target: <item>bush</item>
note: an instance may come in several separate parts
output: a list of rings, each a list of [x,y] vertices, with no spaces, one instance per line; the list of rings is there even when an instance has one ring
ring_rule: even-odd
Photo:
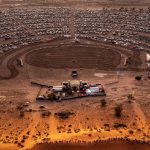
[[[128,126],[126,124],[120,123],[115,123],[114,126],[114,128],[126,128]]]
[[[131,94],[129,94],[128,97],[128,103],[132,103],[132,100],[134,100],[134,96]]]
[[[131,94],[128,95],[128,100],[134,100],[134,96]]]
[[[41,116],[44,117],[46,117],[47,115],[47,117],[51,115],[51,112],[47,111],[43,112],[42,112]]]
[[[131,130],[129,130],[129,134],[133,134],[134,132]]]

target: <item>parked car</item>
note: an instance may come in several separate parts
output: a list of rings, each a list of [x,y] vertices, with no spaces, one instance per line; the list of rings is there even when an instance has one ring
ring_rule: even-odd
[[[71,74],[72,77],[77,77],[78,75],[77,71],[72,71]]]

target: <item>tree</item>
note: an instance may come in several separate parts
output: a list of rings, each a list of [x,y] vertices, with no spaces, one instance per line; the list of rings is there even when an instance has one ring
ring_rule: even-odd
[[[115,108],[115,116],[119,118],[122,116],[122,109],[123,111],[121,103],[119,106],[118,104]]]
[[[106,101],[107,100],[103,99],[101,101],[101,107],[106,107]]]

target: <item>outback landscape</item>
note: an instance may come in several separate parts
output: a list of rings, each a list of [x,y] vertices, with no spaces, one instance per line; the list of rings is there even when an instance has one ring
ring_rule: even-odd
[[[150,146],[150,58],[150,4],[148,0],[142,1],[101,0],[91,1],[74,1],[70,0],[62,1],[27,1],[0,0],[0,5],[0,150],[21,150],[69,149],[84,149],[127,150],[148,150]],[[85,91],[79,89],[79,97],[65,99],[65,100],[50,97],[49,90],[56,90],[61,85],[76,82],[86,83],[87,87],[96,88],[101,84],[106,95],[97,96],[91,95],[84,95]],[[45,90],[50,99],[47,100],[43,99]],[[75,93],[75,89],[71,94]]]

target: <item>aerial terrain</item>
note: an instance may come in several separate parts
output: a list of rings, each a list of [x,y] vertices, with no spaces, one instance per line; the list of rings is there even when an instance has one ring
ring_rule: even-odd
[[[148,150],[150,147],[150,0],[144,0],[73,0],[0,0],[0,150],[28,150],[63,149],[68,150],[73,149],[77,150],[83,149],[96,150],[100,148],[107,150]],[[49,94],[49,91],[57,90],[64,84],[80,84],[85,82],[87,86],[86,90],[92,88],[101,88],[105,94],[92,95],[85,95],[85,91],[80,91],[73,90],[69,97],[65,96],[63,98],[61,91],[57,93],[58,98],[52,98],[53,92]],[[61,93],[62,97],[58,96]]]

